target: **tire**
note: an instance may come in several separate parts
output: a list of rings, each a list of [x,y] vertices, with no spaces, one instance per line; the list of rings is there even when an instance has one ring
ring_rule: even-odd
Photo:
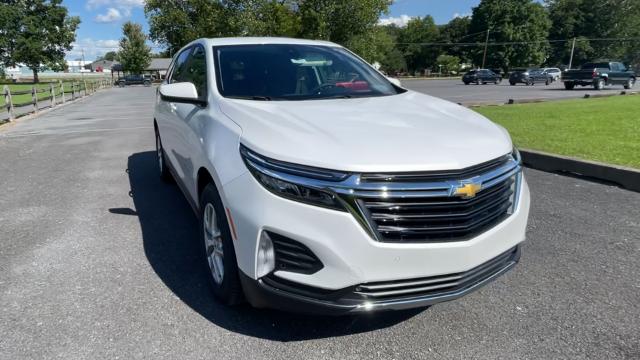
[[[207,272],[210,285],[216,298],[224,304],[232,306],[242,302],[243,296],[233,241],[231,235],[225,210],[217,190],[213,184],[208,184],[204,189],[200,197],[200,240],[202,251],[202,262]],[[223,267],[221,273],[216,273],[214,262]]]
[[[119,87],[124,88],[125,87],[125,83],[123,82],[119,82],[118,85]]]
[[[547,86],[550,85],[551,82],[550,79],[548,79],[545,81],[545,85]]]
[[[469,82],[464,82],[464,85],[469,85]]]
[[[575,88],[575,84],[571,82],[564,82],[565,89],[568,90],[573,90]]]
[[[534,86],[535,84],[535,80],[533,79],[529,79],[527,83],[528,86]]]
[[[146,81],[142,84],[146,87],[147,87],[151,86],[151,82],[147,81]]]
[[[158,130],[156,129],[155,133],[156,137],[156,158],[159,171],[160,177],[163,181],[169,183],[173,182],[173,178],[171,173],[168,167],[167,168],[167,163],[165,153],[162,144],[161,138]]]
[[[605,82],[604,79],[599,79],[595,81],[593,87],[594,85],[594,89],[598,91],[603,90],[605,86]]]
[[[476,85],[480,85],[481,81],[480,83],[480,80],[476,80],[475,84],[476,82]]]
[[[631,78],[630,78],[624,86],[624,88],[628,90],[631,89],[635,86],[635,79]]]
[[[515,86],[517,84],[514,82],[510,82],[511,87],[512,86]]]

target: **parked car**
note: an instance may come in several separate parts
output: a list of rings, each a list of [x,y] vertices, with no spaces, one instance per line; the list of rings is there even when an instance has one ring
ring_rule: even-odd
[[[449,102],[399,87],[343,47],[329,42],[278,38],[199,39],[179,50],[157,95],[154,118],[158,169],[162,179],[174,179],[199,218],[202,264],[206,268],[214,294],[225,304],[235,304],[244,298],[254,306],[324,314],[342,314],[422,307],[466,295],[511,269],[518,261],[528,217],[530,197],[518,152],[514,149],[507,131],[477,113]]]
[[[592,62],[582,65],[580,69],[574,70],[568,70],[563,73],[562,79],[567,90],[573,90],[577,85],[584,86],[593,86],[594,89],[601,90],[610,85],[623,85],[625,89],[630,89],[634,87],[637,78],[635,73],[626,67],[623,63],[617,62]]]
[[[545,85],[549,85],[553,80],[553,76],[550,74],[545,72],[541,69],[530,68],[528,69],[516,69],[511,73],[509,78],[509,82],[511,86],[515,86],[516,84],[521,83],[532,86],[538,83],[545,83]]]
[[[553,82],[561,80],[562,72],[559,68],[545,68],[541,70],[547,74],[551,75],[552,79]]]
[[[490,70],[486,69],[479,69],[477,70],[471,70],[464,74],[462,80],[465,85],[469,85],[471,83],[480,84],[484,84],[491,83],[498,84],[502,81],[502,77]]]
[[[122,77],[117,80],[117,85],[120,87],[124,87],[130,85],[138,85],[151,86],[152,80],[150,76],[148,75],[127,75],[123,77]]]

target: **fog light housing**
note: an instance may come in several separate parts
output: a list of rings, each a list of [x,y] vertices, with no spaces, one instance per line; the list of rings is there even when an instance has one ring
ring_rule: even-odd
[[[270,273],[275,269],[275,255],[273,243],[270,237],[266,231],[262,231],[260,237],[258,246],[257,259],[256,273],[258,278],[264,277]]]

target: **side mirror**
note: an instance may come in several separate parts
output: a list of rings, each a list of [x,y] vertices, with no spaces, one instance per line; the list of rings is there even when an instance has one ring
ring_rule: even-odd
[[[180,83],[162,84],[159,89],[160,96],[163,101],[179,103],[185,103],[203,106],[207,106],[207,101],[199,99],[195,84],[188,82],[182,82]]]
[[[401,81],[397,78],[389,77],[386,78],[393,84],[399,87],[402,87]]]

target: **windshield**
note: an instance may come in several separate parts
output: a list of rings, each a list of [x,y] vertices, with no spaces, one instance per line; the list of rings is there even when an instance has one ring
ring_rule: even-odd
[[[266,45],[241,45],[214,47],[215,64],[218,79],[217,84],[220,92],[224,97],[258,100],[302,100],[380,96],[393,95],[401,92],[378,72],[343,48],[326,46],[282,44],[268,44]]]

